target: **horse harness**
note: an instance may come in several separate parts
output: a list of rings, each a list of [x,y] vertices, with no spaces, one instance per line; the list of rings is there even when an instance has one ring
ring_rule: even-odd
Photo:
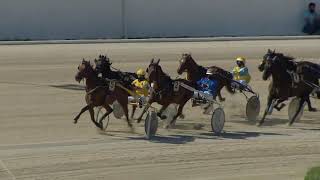
[[[153,93],[157,99],[162,99],[162,97],[167,96],[173,95],[177,95],[180,87],[180,82],[176,80],[177,81],[173,80],[170,80],[170,82],[166,84],[163,88],[157,89],[159,90],[152,89]],[[172,89],[173,91],[170,90]]]

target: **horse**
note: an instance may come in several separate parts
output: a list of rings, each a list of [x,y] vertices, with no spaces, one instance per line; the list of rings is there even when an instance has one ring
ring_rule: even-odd
[[[178,79],[174,80],[169,77],[166,73],[164,73],[160,65],[159,66],[160,59],[156,62],[152,59],[146,71],[151,88],[150,93],[150,97],[148,101],[148,105],[144,108],[143,112],[138,119],[138,122],[140,122],[143,115],[147,110],[152,103],[156,102],[162,106],[160,110],[157,114],[162,120],[166,118],[162,113],[170,104],[174,103],[179,105],[177,114],[173,118],[167,127],[168,127],[174,124],[176,120],[182,113],[184,106],[187,102],[193,95],[193,92],[179,86],[178,90],[175,91],[174,86],[175,83],[183,83],[190,86],[195,86],[190,82],[183,79]]]
[[[270,110],[275,100],[276,101],[275,108],[281,103],[287,100],[291,97],[300,97],[299,107],[297,111],[292,118],[288,124],[288,125],[292,125],[301,110],[302,110],[304,103],[308,101],[310,93],[315,89],[307,85],[302,81],[295,82],[291,75],[288,71],[283,65],[283,58],[277,56],[273,56],[265,55],[262,64],[264,64],[263,69],[260,64],[259,68],[260,70],[264,70],[263,71],[262,79],[266,81],[272,75],[272,82],[269,87],[269,92],[267,106],[263,116],[259,123],[256,125],[260,126],[263,124],[266,116]],[[271,51],[268,51],[267,55],[268,54],[272,55]],[[286,57],[288,60],[293,58]],[[280,109],[284,106],[282,103],[282,107],[278,108]]]
[[[305,82],[308,82],[313,84],[317,86],[319,86],[320,71],[320,66],[317,64],[311,62],[305,61],[300,61],[296,62],[294,58],[289,56],[285,56],[284,54],[273,51],[272,52],[269,48],[266,54],[265,54],[261,63],[258,67],[259,71],[263,72],[265,65],[265,64],[268,59],[272,59],[276,57],[280,58],[282,60],[280,61],[279,61],[286,70],[290,73],[291,77],[295,79],[300,78],[299,79],[303,78]],[[316,111],[316,109],[312,107],[311,102],[309,97],[307,100],[308,109],[311,113],[312,112]],[[275,106],[275,107],[279,112],[285,105],[283,104],[279,107]],[[273,86],[272,85],[273,81],[270,82],[269,89]],[[320,100],[320,92],[317,92],[317,95]],[[292,83],[294,83],[293,80]]]
[[[232,73],[228,72],[221,68],[216,66],[206,67],[201,66],[196,63],[192,56],[188,53],[184,53],[181,58],[179,68],[178,66],[177,72],[180,76],[183,72],[187,72],[187,80],[194,83],[201,79],[201,78],[206,76],[206,72],[209,68],[214,70],[215,73],[210,77],[218,81],[217,94],[219,98],[220,101],[225,101],[225,97],[224,99],[221,94],[221,89],[226,86],[227,91],[232,94],[236,93],[235,92],[235,91],[232,87],[232,81],[233,77]]]
[[[82,79],[85,79],[86,87],[86,93],[85,98],[87,105],[81,109],[80,113],[74,118],[74,123],[76,124],[82,113],[86,112],[88,109],[90,114],[92,122],[99,128],[103,130],[103,121],[109,114],[113,112],[113,109],[109,106],[116,100],[118,101],[122,108],[126,117],[127,123],[130,128],[132,128],[132,125],[128,117],[128,92],[124,89],[116,85],[113,90],[109,90],[109,85],[103,79],[99,78],[95,71],[90,62],[83,59],[81,64],[78,67],[78,71],[75,76],[75,80],[80,83]],[[97,121],[95,120],[94,113],[94,107],[99,107],[97,106],[101,106],[106,109],[106,113]]]
[[[99,55],[99,58],[94,60],[95,64],[95,70],[99,75],[100,73],[102,74],[102,78],[115,79],[121,81],[122,84],[126,87],[130,89],[132,89],[131,83],[136,79],[138,78],[136,74],[135,73],[127,72],[123,72],[119,70],[112,67],[112,63],[109,58],[105,55]],[[112,68],[116,70],[117,71],[113,71]]]
[[[95,64],[95,70],[97,74],[101,74],[103,79],[114,79],[120,81],[125,87],[133,92],[134,92],[134,87],[133,89],[132,82],[139,77],[134,73],[128,72],[123,72],[119,70],[113,71],[112,68],[114,69],[116,69],[112,67],[112,63],[109,58],[105,55],[99,55],[98,59],[96,59],[94,60]],[[137,107],[138,106],[134,105],[132,106],[132,110],[130,118],[133,119]]]

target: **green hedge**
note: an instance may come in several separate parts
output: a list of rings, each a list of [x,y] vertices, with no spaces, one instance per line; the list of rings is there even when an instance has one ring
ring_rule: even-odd
[[[311,168],[307,173],[304,179],[307,180],[320,180],[320,167],[313,167],[315,168]]]

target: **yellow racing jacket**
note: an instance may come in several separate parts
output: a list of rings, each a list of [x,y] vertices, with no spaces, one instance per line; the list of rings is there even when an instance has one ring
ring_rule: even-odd
[[[147,80],[144,80],[140,81],[137,79],[133,81],[132,84],[133,85],[135,86],[135,91],[139,96],[143,96],[147,97],[148,95],[149,84]]]
[[[246,82],[248,85],[249,81],[250,83],[251,77],[250,75],[247,67],[242,67],[242,68],[237,66],[233,68],[232,72],[234,80],[238,81],[242,80]]]

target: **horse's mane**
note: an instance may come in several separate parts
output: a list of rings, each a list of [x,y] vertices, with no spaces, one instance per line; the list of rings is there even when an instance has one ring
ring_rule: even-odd
[[[282,65],[280,66],[284,66],[282,67],[291,71],[296,71],[297,68],[297,64],[294,57],[285,55],[282,53],[274,53],[274,56],[277,57],[278,57],[278,62]]]
[[[213,69],[215,73],[219,74],[225,77],[233,79],[232,78],[232,74],[229,72],[219,67],[215,66],[205,67],[197,64],[196,62],[191,55],[191,53],[185,53],[181,55],[184,56],[188,58],[194,62],[197,67],[198,65],[198,69],[201,77],[205,76],[207,69]]]
[[[295,59],[295,58],[291,56],[285,55],[282,53],[275,53],[275,56],[277,56],[281,58],[283,59],[281,60],[292,61]]]
[[[94,68],[90,61],[85,61],[87,60],[83,59],[82,63],[89,67],[91,67],[92,70],[94,70]]]
[[[167,79],[172,80],[170,76],[161,69],[163,68],[159,65],[156,66],[159,66],[161,73],[162,76]]]

